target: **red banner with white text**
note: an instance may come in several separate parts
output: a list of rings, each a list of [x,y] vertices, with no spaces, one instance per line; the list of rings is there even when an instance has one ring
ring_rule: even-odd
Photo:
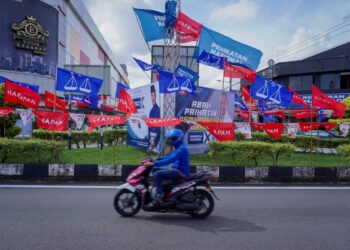
[[[34,91],[28,88],[19,85],[14,83],[11,81],[6,79],[5,81],[4,96],[4,101],[7,102],[13,103],[20,104],[29,108],[36,108],[39,106],[40,102],[40,95]]]
[[[37,124],[39,128],[41,128],[53,131],[65,131],[68,129],[69,113],[51,112],[33,110],[34,115],[37,117]]]
[[[304,110],[293,110],[292,112],[293,116],[297,119],[312,118],[317,117],[318,111],[316,110],[306,109]]]
[[[264,123],[258,123],[252,122],[250,123],[252,128],[258,131],[263,131],[264,129]]]
[[[45,91],[45,106],[50,108],[54,108],[58,110],[66,111],[66,106],[68,103],[68,101],[67,100],[63,100],[59,98],[59,97],[48,91]]]
[[[9,115],[14,109],[11,107],[0,107],[0,117],[4,117]]]
[[[122,112],[126,113],[127,117],[129,117],[132,113],[136,113],[138,112],[136,107],[131,97],[128,93],[128,92],[121,88],[120,91],[119,101],[117,109]]]
[[[335,100],[329,97],[320,90],[314,85],[312,87],[312,106],[322,108],[332,109],[334,111],[334,115],[335,115],[339,118],[343,118],[345,114],[346,109],[346,105],[343,103]]]
[[[178,125],[182,122],[180,119],[176,118],[142,118],[146,124],[149,128],[161,127],[174,126]]]
[[[234,123],[216,122],[210,122],[198,121],[198,123],[204,127],[219,141],[233,141],[234,139]]]
[[[272,138],[276,139],[280,139],[281,136],[283,131],[283,124],[281,123],[265,123],[264,125],[264,129],[267,134]]]
[[[180,33],[180,43],[184,43],[192,41],[197,41],[200,35],[202,27],[202,25],[189,17],[182,12],[180,11],[178,14],[174,28]]]
[[[224,76],[230,78],[236,78],[243,79],[249,82],[254,82],[256,73],[254,70],[242,66],[234,65],[233,65],[229,63],[225,60],[224,63]]]
[[[110,125],[123,124],[125,123],[125,118],[124,116],[108,115],[86,115],[87,118],[89,122],[89,130],[92,130],[97,127],[102,126]]]
[[[321,123],[313,122],[300,122],[299,125],[300,129],[304,132],[306,132],[311,130],[315,130],[319,128],[320,124]]]

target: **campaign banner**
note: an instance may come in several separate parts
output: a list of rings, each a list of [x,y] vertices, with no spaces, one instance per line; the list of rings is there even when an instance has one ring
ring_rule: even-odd
[[[317,117],[318,111],[316,110],[306,109],[304,110],[293,110],[292,112],[293,116],[297,119],[312,118]]]
[[[342,136],[346,137],[348,135],[349,131],[350,123],[348,122],[343,122],[339,124],[339,129],[341,133],[341,137]]]
[[[192,82],[192,80],[186,76],[181,76],[171,72],[160,70],[159,73],[159,83],[160,93],[184,92],[188,93],[193,94],[196,89],[196,85]]]
[[[176,30],[180,33],[180,43],[184,43],[192,41],[197,41],[200,35],[202,27],[202,25],[189,17],[183,13],[184,12],[179,11],[174,28]]]
[[[122,89],[120,89],[120,93],[119,100],[117,108],[120,111],[125,113],[127,117],[131,117],[129,116],[133,113],[137,113],[137,109],[132,99],[132,98],[126,90]]]
[[[0,117],[4,117],[9,115],[14,109],[11,107],[0,107]]]
[[[66,106],[68,103],[68,101],[64,100],[63,100],[59,97],[48,91],[45,91],[45,105],[46,107],[53,108],[59,110],[66,111]]]
[[[250,123],[252,128],[255,130],[259,131],[263,131],[264,129],[264,123],[252,122]]]
[[[185,132],[185,136],[184,140],[188,147],[191,154],[203,153],[209,150],[208,142],[215,140],[208,130],[196,123],[196,121],[221,122],[232,123],[234,116],[234,92],[229,92],[213,89],[202,87],[198,87],[196,91],[196,96],[190,95],[185,96],[178,93],[175,94],[175,116],[185,122],[176,127],[181,129]]]
[[[143,119],[146,118],[157,119],[161,118],[161,99],[162,97],[159,92],[159,82],[154,82],[154,83],[140,87],[128,90],[128,92],[132,98],[137,110],[137,113],[132,114],[130,118],[127,121],[127,144],[136,147],[146,150],[150,150],[157,153],[160,148],[161,128],[159,127],[148,127]]]
[[[116,98],[118,99],[120,95],[120,89],[128,90],[129,88],[129,87],[122,83],[118,82],[117,83],[116,91],[115,95],[115,99]]]
[[[75,123],[76,124],[76,128],[79,130],[81,130],[83,126],[85,118],[85,114],[82,114],[70,113],[70,116]]]
[[[9,80],[5,80],[4,97],[4,101],[7,102],[18,104],[31,108],[37,108],[39,105],[41,99],[39,94],[32,90],[28,88],[18,85]]]
[[[204,127],[219,141],[234,141],[234,123],[232,122],[212,122],[202,121],[198,121],[198,124],[202,125]]]
[[[319,128],[320,124],[321,123],[315,122],[300,122],[299,125],[300,129],[304,132],[310,131],[311,130],[315,130]]]
[[[189,78],[194,84],[199,78],[199,77],[198,73],[195,72],[190,69],[189,68],[182,65],[178,65],[178,66],[175,71],[176,74],[180,76]]]
[[[289,138],[296,138],[297,133],[299,126],[299,124],[297,123],[287,123],[285,124],[287,135],[288,133]]]
[[[143,118],[144,122],[146,123],[149,128],[163,127],[174,126],[178,125],[182,122],[180,119],[176,118]]]
[[[318,88],[314,85],[312,87],[312,106],[322,108],[326,108],[331,109],[334,111],[334,115],[335,115],[339,118],[343,118],[345,114],[346,109],[346,105],[344,103],[340,102],[337,101],[329,97]]]
[[[5,82],[5,80],[9,80],[14,83],[30,89],[38,93],[39,91],[39,86],[37,85],[30,84],[21,82],[13,81],[2,76],[0,76],[0,84],[4,84]]]
[[[195,52],[195,57],[199,57],[204,50],[209,53],[217,56],[226,58],[228,62],[233,64],[238,63],[255,70],[258,68],[262,54],[260,50],[239,42],[204,26],[202,28],[198,46]]]
[[[68,128],[69,114],[67,113],[53,112],[47,112],[43,111],[33,110],[34,115],[37,117],[37,123],[38,127],[52,131],[66,131]]]
[[[251,139],[252,137],[251,131],[251,127],[249,123],[243,122],[235,122],[235,127],[236,131],[242,134],[245,139]]]
[[[123,124],[125,123],[125,116],[109,115],[86,115],[87,118],[89,122],[89,130],[92,130],[97,127],[104,126],[112,125]]]
[[[271,138],[276,139],[280,139],[281,136],[283,131],[283,124],[281,123],[265,123],[264,125],[264,129],[265,131]]]

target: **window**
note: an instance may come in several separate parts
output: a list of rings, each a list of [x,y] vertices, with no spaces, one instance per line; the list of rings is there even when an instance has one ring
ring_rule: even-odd
[[[313,76],[311,75],[303,75],[301,76],[291,76],[289,79],[289,87],[290,87],[296,90],[311,90],[312,85],[313,81]]]
[[[339,74],[324,74],[322,75],[321,76],[321,84],[320,86],[322,90],[336,90],[340,88],[340,78]]]
[[[340,89],[350,89],[350,72],[349,74],[343,75],[340,76]]]

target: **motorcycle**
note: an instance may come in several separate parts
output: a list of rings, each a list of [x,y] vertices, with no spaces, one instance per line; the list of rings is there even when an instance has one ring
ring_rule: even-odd
[[[211,214],[214,208],[214,202],[213,195],[217,200],[219,200],[210,186],[209,181],[211,177],[209,174],[193,174],[177,181],[163,184],[165,195],[161,204],[154,208],[151,209],[146,206],[155,198],[155,187],[151,186],[148,180],[153,168],[144,166],[144,163],[151,159],[147,159],[142,162],[140,166],[129,174],[127,178],[126,183],[118,187],[119,190],[114,199],[114,207],[119,214],[124,217],[129,217],[133,216],[139,212],[141,208],[147,212],[153,212],[166,213],[170,212],[187,214],[194,218],[205,218]]]

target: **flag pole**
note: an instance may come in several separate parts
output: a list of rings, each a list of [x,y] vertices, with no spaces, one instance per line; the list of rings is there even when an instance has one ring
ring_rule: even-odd
[[[69,117],[69,122],[68,137],[68,149],[71,150],[72,142],[72,137],[71,124],[71,120]],[[71,98],[72,96],[71,95],[73,94],[69,93],[69,101],[68,105],[69,109],[68,108],[70,114],[71,111]]]

